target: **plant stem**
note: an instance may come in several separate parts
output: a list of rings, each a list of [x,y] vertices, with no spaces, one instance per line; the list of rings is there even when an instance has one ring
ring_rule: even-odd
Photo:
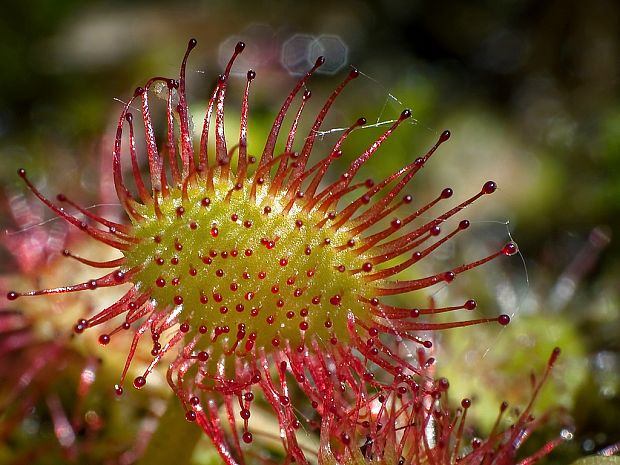
[[[178,400],[175,396],[171,396],[167,405],[166,410],[159,420],[159,424],[150,441],[142,458],[138,461],[137,465],[171,465],[169,464],[182,465],[189,464],[195,447],[201,436],[201,429],[194,423],[188,422],[185,418],[184,411]]]

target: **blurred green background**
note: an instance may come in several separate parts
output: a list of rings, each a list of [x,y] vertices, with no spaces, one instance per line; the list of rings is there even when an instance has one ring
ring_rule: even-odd
[[[293,75],[324,52],[330,73],[311,79],[316,106],[354,64],[363,74],[339,100],[324,128],[346,126],[363,114],[372,122],[392,119],[408,106],[417,122],[404,128],[370,170],[378,178],[425,151],[446,127],[453,136],[411,188],[413,194],[428,201],[445,186],[453,187],[459,199],[473,194],[487,178],[497,180],[501,190],[471,210],[472,230],[451,250],[435,259],[437,263],[454,263],[462,257],[475,258],[512,237],[519,245],[523,257],[505,260],[455,286],[449,301],[475,296],[488,313],[511,313],[514,323],[505,330],[480,328],[444,337],[439,360],[459,393],[488,399],[478,421],[483,425],[507,393],[507,387],[520,380],[527,387],[530,372],[540,373],[552,347],[560,344],[565,352],[544,406],[559,398],[575,419],[574,439],[550,460],[563,463],[620,441],[620,374],[619,261],[620,247],[615,237],[620,221],[620,3],[611,0],[579,1],[468,1],[423,2],[414,0],[255,2],[243,1],[118,2],[35,0],[2,4],[0,26],[0,182],[7,191],[23,188],[14,175],[16,168],[26,166],[35,181],[53,193],[60,189],[84,192],[97,176],[98,154],[108,150],[102,136],[110,136],[121,104],[137,85],[154,75],[174,76],[189,36],[199,41],[188,68],[190,102],[203,102],[238,39],[249,44],[234,70],[241,72],[252,66],[258,73],[252,102],[255,154],[272,117],[295,80]],[[349,157],[376,133],[371,127],[349,146]],[[444,299],[442,290],[433,298]]]

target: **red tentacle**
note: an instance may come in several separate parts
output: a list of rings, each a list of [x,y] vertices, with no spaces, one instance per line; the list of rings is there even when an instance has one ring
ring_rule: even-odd
[[[302,79],[301,78],[287,97],[275,119],[265,145],[260,161],[259,168],[271,162],[272,158],[273,158],[275,146],[282,123],[294,98],[316,70],[325,63],[325,58],[321,56],[316,61],[314,65]]]

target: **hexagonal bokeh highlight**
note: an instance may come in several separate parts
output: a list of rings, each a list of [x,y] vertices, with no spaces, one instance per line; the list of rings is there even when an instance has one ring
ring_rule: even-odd
[[[317,37],[307,34],[295,34],[283,43],[281,55],[281,62],[284,67],[290,74],[299,76],[305,74],[313,65],[319,56],[324,56],[326,60],[325,64],[316,73],[333,74],[338,72],[348,63],[348,48],[340,36],[329,34],[323,34]]]
[[[340,36],[336,35],[324,34],[317,37],[310,46],[309,53],[309,62],[313,64],[317,57],[323,55],[326,59],[325,64],[318,70],[322,73],[327,74],[335,74],[348,64],[348,48]]]
[[[295,34],[283,43],[281,54],[281,63],[288,72],[293,75],[304,75],[312,66],[314,61],[310,61],[310,50],[315,40],[314,36],[307,34]]]

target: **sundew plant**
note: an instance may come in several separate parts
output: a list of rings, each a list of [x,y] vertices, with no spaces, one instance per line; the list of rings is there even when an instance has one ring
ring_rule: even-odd
[[[141,390],[157,366],[167,364],[167,380],[187,421],[207,435],[223,461],[229,465],[249,462],[346,464],[376,462],[389,464],[518,463],[517,448],[541,421],[532,416],[530,403],[506,430],[500,420],[508,407],[499,405],[498,423],[486,440],[474,436],[465,420],[472,401],[464,398],[455,411],[447,401],[448,380],[433,378],[432,340],[420,334],[486,323],[509,324],[509,315],[486,318],[445,318],[446,314],[469,314],[478,304],[472,299],[442,307],[398,306],[392,296],[406,297],[422,289],[452,282],[458,275],[500,257],[515,255],[518,247],[512,242],[477,260],[410,279],[411,271],[445,243],[467,234],[470,222],[462,216],[467,206],[497,191],[495,182],[482,180],[466,199],[455,201],[449,187],[421,202],[405,190],[451,134],[442,131],[433,146],[384,179],[358,179],[360,167],[374,163],[383,146],[412,115],[405,108],[363,152],[347,154],[347,140],[367,124],[363,117],[351,122],[328,151],[316,144],[324,120],[341,93],[348,92],[360,72],[351,68],[314,116],[306,116],[306,103],[313,97],[307,86],[326,58],[320,57],[284,98],[260,153],[248,153],[248,138],[262,137],[248,132],[252,85],[260,77],[252,70],[247,71],[236,138],[225,137],[226,99],[234,61],[246,46],[239,41],[208,102],[201,125],[192,120],[186,92],[186,66],[196,40],[189,40],[178,78],[152,77],[128,99],[119,115],[110,161],[116,193],[128,219],[120,222],[105,217],[59,193],[54,200],[42,194],[23,168],[17,172],[31,192],[58,216],[97,242],[117,251],[116,259],[101,262],[66,249],[61,253],[91,269],[92,279],[51,289],[8,291],[8,301],[122,286],[127,291],[110,306],[81,316],[73,328],[76,335],[95,330],[103,352],[121,332],[133,334],[115,391],[121,397],[130,384]],[[277,431],[254,431],[254,409],[271,411]],[[151,358],[143,373],[126,382],[135,355],[146,346]],[[281,451],[262,450],[260,438],[272,436],[281,443]],[[559,443],[556,439],[520,463],[534,463]],[[320,433],[320,448],[312,451],[301,439],[314,431]],[[532,395],[534,399],[558,355],[555,350]],[[158,98],[165,99],[165,117],[154,116],[151,104]],[[338,173],[332,165],[338,159],[348,160],[348,167]],[[299,122],[310,119],[310,130],[302,135]],[[455,228],[446,230],[444,222],[457,218]]]

